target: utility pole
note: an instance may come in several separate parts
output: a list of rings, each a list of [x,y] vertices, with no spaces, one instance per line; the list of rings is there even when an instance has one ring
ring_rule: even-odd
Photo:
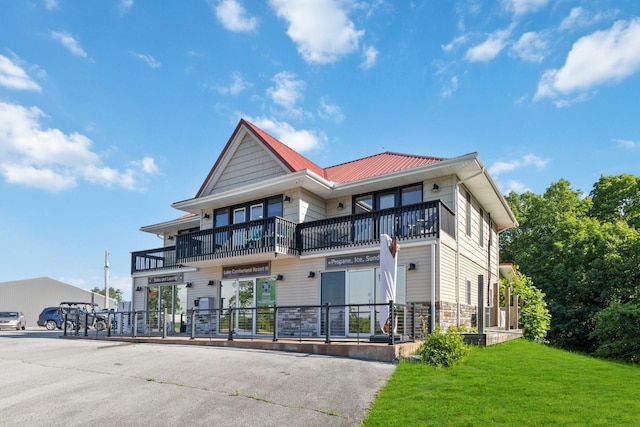
[[[110,269],[109,262],[109,254],[107,250],[105,250],[105,261],[104,272],[105,294],[105,300],[104,307],[109,310],[109,267]]]

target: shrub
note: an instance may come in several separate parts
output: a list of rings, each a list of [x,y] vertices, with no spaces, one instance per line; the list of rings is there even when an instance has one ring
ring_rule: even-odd
[[[595,352],[597,356],[639,363],[640,361],[640,302],[637,301],[624,304],[617,302],[598,312],[594,317],[595,323],[595,327],[591,335],[597,342],[598,346]]]
[[[427,336],[425,340],[418,349],[417,352],[423,362],[435,367],[450,367],[462,360],[470,351],[470,346],[464,343],[464,338],[461,334],[450,331],[443,333],[438,325],[435,330]]]

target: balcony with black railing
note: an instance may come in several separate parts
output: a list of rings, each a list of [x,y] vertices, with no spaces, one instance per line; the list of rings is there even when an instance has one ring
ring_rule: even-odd
[[[438,201],[433,201],[368,213],[364,213],[297,224],[279,217],[268,218],[177,235],[175,246],[136,252],[132,253],[132,273],[146,271],[170,269],[197,262],[259,254],[277,253],[295,255],[364,246],[379,245],[381,233],[405,241],[439,238],[442,230],[455,238],[455,222],[454,213],[445,205]]]

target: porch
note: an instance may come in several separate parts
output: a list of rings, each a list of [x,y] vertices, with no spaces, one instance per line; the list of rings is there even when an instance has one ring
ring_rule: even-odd
[[[455,238],[455,222],[454,213],[441,201],[433,201],[363,214],[350,215],[298,224],[279,217],[269,218],[175,235],[176,245],[134,252],[131,261],[131,273],[166,270],[207,261],[264,254],[279,254],[291,256],[379,245],[379,235],[384,233],[404,241],[429,240],[439,238],[442,230]]]

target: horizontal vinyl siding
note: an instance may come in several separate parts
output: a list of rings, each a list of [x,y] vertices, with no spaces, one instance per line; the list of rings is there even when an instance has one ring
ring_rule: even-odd
[[[431,300],[431,278],[433,273],[431,269],[431,254],[434,248],[432,245],[412,248],[400,248],[398,259],[398,267],[403,265],[407,268],[406,275],[406,303],[419,302],[426,302]],[[408,271],[408,265],[412,262],[416,265],[416,269],[412,271]]]
[[[252,137],[246,136],[240,144],[217,181],[214,188],[210,193],[221,192],[237,188],[256,182],[262,182],[268,179],[284,175],[285,172],[281,165],[270,155],[265,150],[263,146],[255,141]]]
[[[439,291],[437,297],[438,301],[456,302],[456,257],[455,248],[441,242],[439,249],[439,271],[440,275],[439,280]]]
[[[277,305],[317,305],[320,301],[319,293],[320,285],[320,271],[324,269],[324,258],[301,261],[296,259],[274,262],[272,264],[272,271],[274,275],[281,274],[284,276],[284,280],[276,282],[276,297]],[[309,271],[315,271],[315,278],[308,278]]]

